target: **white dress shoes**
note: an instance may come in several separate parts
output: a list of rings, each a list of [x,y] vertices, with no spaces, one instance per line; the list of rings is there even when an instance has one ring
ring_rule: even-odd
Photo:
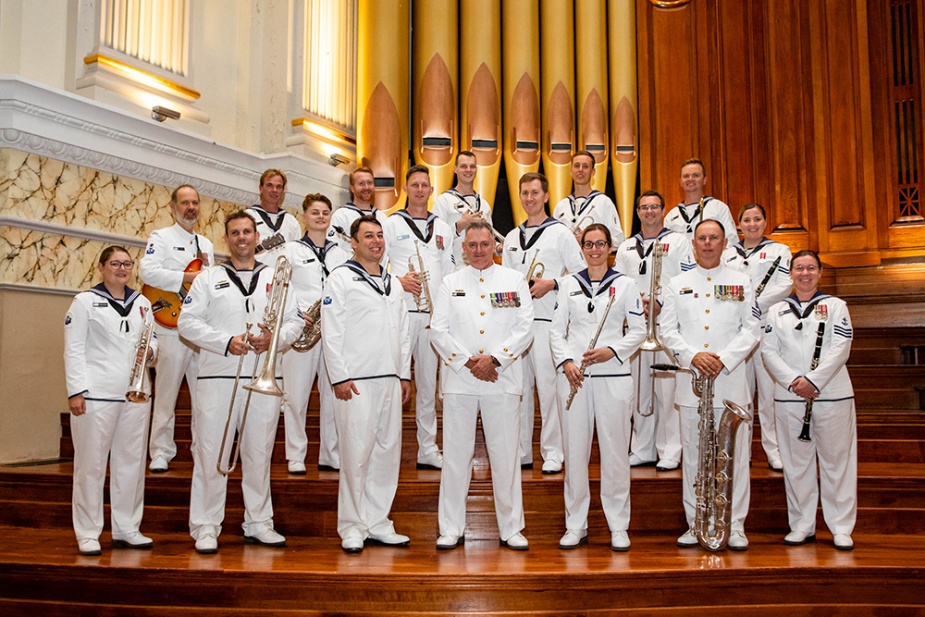
[[[153,546],[153,540],[137,531],[123,536],[113,536],[112,545],[115,548],[148,549]]]
[[[168,471],[169,467],[168,461],[165,457],[161,456],[155,456],[152,460],[149,466],[149,470],[154,473],[162,473]]]
[[[100,544],[98,540],[90,538],[78,539],[78,554],[86,556],[98,556],[102,553]]]
[[[840,550],[849,551],[854,549],[854,544],[852,539],[850,535],[841,533],[834,535],[834,545],[836,549]]]
[[[737,551],[743,551],[748,550],[749,542],[744,532],[735,530],[731,532],[727,545],[730,550]]]
[[[464,544],[465,540],[464,536],[446,535],[442,535],[437,539],[436,546],[437,550],[452,550]]]
[[[559,541],[558,548],[564,550],[569,550],[577,548],[587,543],[587,531],[585,530],[578,531],[572,530],[568,530]]]
[[[264,545],[270,547],[283,547],[286,545],[286,541],[285,537],[278,533],[272,528],[266,528],[255,535],[244,535],[244,541],[247,543]]]
[[[443,454],[439,451],[427,456],[418,458],[416,467],[418,469],[441,470],[443,465]]]
[[[212,533],[206,533],[198,538],[195,543],[195,549],[198,554],[214,554],[218,552],[218,546],[217,537]]]
[[[648,466],[652,465],[656,461],[648,461],[643,459],[637,455],[632,452],[629,457],[629,462],[631,467]]]
[[[410,537],[396,533],[394,531],[386,534],[370,534],[368,540],[372,543],[396,547],[404,547],[410,545]]]
[[[307,471],[304,462],[298,461],[288,461],[288,473],[292,475],[306,475]]]
[[[802,545],[807,543],[814,542],[816,538],[814,534],[798,531],[792,531],[785,536],[783,543],[788,546],[795,546]]]
[[[683,535],[679,537],[676,543],[678,547],[683,548],[692,548],[698,546],[699,542],[691,530],[687,530]]]
[[[679,465],[679,461],[672,459],[661,459],[656,465],[656,471],[672,471],[678,469]]]
[[[509,549],[519,551],[526,551],[529,547],[527,539],[520,533],[518,533],[506,540],[501,540],[500,545]]]
[[[563,466],[561,462],[550,460],[548,460],[543,462],[542,469],[542,474],[550,475],[551,474],[557,474],[562,472]]]
[[[771,470],[779,472],[783,472],[783,465],[781,459],[769,459],[768,466]]]
[[[611,544],[611,550],[617,552],[624,552],[629,550],[631,544],[626,531],[617,531],[612,533]]]
[[[342,550],[349,554],[354,554],[361,553],[364,548],[364,543],[363,539],[357,536],[353,536],[342,539]]]

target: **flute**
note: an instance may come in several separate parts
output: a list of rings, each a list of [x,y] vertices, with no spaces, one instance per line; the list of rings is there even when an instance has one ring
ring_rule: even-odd
[[[589,343],[586,353],[594,349],[596,345],[614,300],[616,296],[613,292],[613,288],[611,288],[611,294],[597,330]],[[578,390],[578,386],[573,386],[570,390],[569,396],[566,402],[565,411],[569,410],[571,405]],[[587,367],[587,363],[583,360],[579,369],[580,374],[583,374]]]

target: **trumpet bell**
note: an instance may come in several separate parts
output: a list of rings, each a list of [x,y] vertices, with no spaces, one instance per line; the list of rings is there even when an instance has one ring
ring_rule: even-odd
[[[142,391],[128,391],[126,395],[127,400],[133,403],[139,403],[147,401],[149,399],[149,395]]]
[[[248,391],[266,395],[281,397],[284,392],[278,387],[276,378],[267,371],[263,371],[250,383],[242,387]]]

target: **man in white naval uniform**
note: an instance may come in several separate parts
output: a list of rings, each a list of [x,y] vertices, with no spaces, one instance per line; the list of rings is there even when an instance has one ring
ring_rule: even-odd
[[[677,469],[681,460],[680,418],[674,405],[676,376],[665,372],[655,372],[650,368],[653,363],[674,363],[667,350],[648,351],[640,350],[631,361],[636,397],[636,406],[633,417],[630,464],[636,466],[652,464],[658,460],[656,468],[659,472]],[[637,202],[636,211],[641,223],[641,231],[623,242],[617,252],[613,269],[634,279],[657,323],[663,294],[652,304],[649,297],[653,270],[653,253],[657,243],[662,247],[661,269],[658,290],[664,290],[671,278],[681,273],[681,263],[692,263],[690,242],[685,235],[663,228],[664,199],[657,191],[649,190],[642,193]]]
[[[336,399],[334,408],[341,462],[338,498],[338,530],[345,553],[357,553],[363,550],[365,540],[393,546],[407,546],[410,541],[407,536],[396,533],[389,514],[397,488],[401,456],[402,405],[410,396],[410,338],[408,332],[408,315],[402,290],[380,264],[385,249],[381,225],[375,218],[365,216],[354,221],[350,232],[355,257],[332,271],[326,282],[322,304],[322,342],[325,361]]]
[[[535,383],[539,398],[542,424],[540,442],[543,474],[561,473],[564,460],[559,406],[556,390],[556,371],[549,344],[549,332],[556,301],[557,278],[582,270],[587,267],[577,242],[567,226],[546,214],[546,204],[549,198],[547,179],[541,174],[530,172],[520,178],[520,199],[529,219],[506,235],[503,254],[503,264],[528,276],[531,263],[543,264],[542,272],[538,265],[528,283],[534,303],[534,343],[525,355],[524,369],[525,377],[523,398],[521,404],[521,464],[532,467],[533,458],[532,443],[535,410],[533,388]]]
[[[573,182],[573,192],[554,206],[553,217],[566,224],[576,237],[580,236],[582,230],[593,222],[605,225],[611,233],[613,246],[618,247],[625,237],[615,205],[611,199],[601,192],[592,189],[591,182],[594,175],[596,162],[593,154],[586,150],[579,150],[572,157],[570,171]]]
[[[200,372],[196,385],[198,400],[193,419],[193,471],[190,501],[190,530],[197,552],[205,554],[216,553],[222,525],[227,488],[227,476],[220,474],[216,466],[228,467],[235,428],[241,434],[240,443],[245,520],[243,525],[245,542],[284,547],[285,538],[273,530],[273,511],[270,493],[270,464],[280,413],[280,397],[254,392],[249,396],[243,387],[251,380],[246,375],[235,384],[234,380],[238,366],[260,369],[272,337],[270,330],[262,323],[274,276],[273,268],[257,262],[254,253],[259,238],[252,218],[241,210],[226,218],[226,239],[231,255],[231,260],[210,268],[194,281],[178,323],[180,334],[201,347]],[[290,300],[285,305],[279,338],[280,347],[291,344],[301,331],[303,322]],[[227,445],[220,460],[222,439],[230,412],[231,418]],[[246,423],[242,419],[248,398],[249,406]],[[269,367],[277,378],[276,367]]]
[[[352,254],[350,231],[353,222],[362,215],[374,216],[383,226],[388,216],[384,210],[379,210],[374,202],[375,194],[375,179],[372,170],[368,167],[359,167],[350,174],[350,186],[351,200],[334,211],[331,218],[331,224],[327,234],[328,240],[336,242],[348,254]]]
[[[462,151],[457,154],[455,169],[457,183],[455,187],[440,194],[434,201],[433,213],[450,226],[454,232],[452,249],[456,270],[465,267],[462,247],[465,230],[472,221],[482,220],[492,226],[492,211],[491,204],[473,189],[478,167],[475,154],[470,151]]]
[[[433,191],[427,167],[416,165],[407,170],[404,190],[407,196],[407,207],[391,215],[382,227],[390,273],[401,284],[409,316],[408,323],[416,389],[415,408],[418,447],[417,466],[421,469],[442,469],[442,455],[437,444],[436,388],[437,384],[437,356],[430,342],[430,325],[433,308],[429,304],[445,276],[455,270],[451,249],[453,234],[450,227],[427,209],[427,202]]]
[[[665,215],[664,226],[669,229],[686,235],[688,239],[693,240],[694,229],[700,221],[710,219],[715,220],[722,224],[726,238],[732,243],[738,240],[735,221],[727,204],[713,197],[705,196],[704,190],[707,180],[704,164],[700,159],[692,158],[684,162],[681,168],[680,185],[685,194],[685,200],[677,205]],[[701,198],[704,202],[701,208]]]
[[[258,261],[274,266],[282,246],[285,242],[298,240],[303,234],[298,220],[282,207],[286,192],[287,178],[282,171],[275,169],[268,169],[261,174],[259,189],[260,203],[250,206],[245,210],[255,221],[261,240],[256,250]]]
[[[675,356],[678,366],[695,369],[699,375],[714,378],[714,416],[717,426],[724,410],[723,400],[727,399],[750,410],[745,360],[758,341],[758,312],[748,275],[722,266],[722,255],[726,242],[721,225],[715,220],[706,220],[697,225],[693,245],[697,266],[671,279],[665,292],[662,316],[662,340]],[[697,472],[699,454],[698,413],[699,400],[693,392],[690,373],[677,373],[676,400],[681,412],[683,491],[684,508],[689,527],[693,524],[695,516],[694,480]],[[744,532],[744,523],[748,510],[750,490],[749,463],[750,459],[751,429],[750,424],[742,421],[736,433],[730,531],[728,547],[733,550],[746,550],[749,542]],[[680,547],[697,547],[698,541],[690,528],[677,540]]]
[[[177,222],[173,226],[152,232],[144,255],[140,261],[140,277],[147,285],[185,296],[189,286],[202,270],[184,272],[193,260],[201,259],[203,268],[214,263],[214,251],[212,242],[193,230],[200,216],[200,198],[196,189],[189,185],[180,185],[171,195],[170,208]],[[170,328],[157,324],[155,330],[160,344],[155,381],[156,396],[153,402],[152,421],[149,442],[150,470],[155,473],[168,471],[169,462],[178,454],[174,436],[176,398],[185,374],[194,410],[196,405],[195,385],[198,372],[198,348],[179,335],[176,328]]]
[[[441,478],[438,512],[439,536],[436,547],[441,550],[453,549],[463,543],[466,520],[466,501],[471,478],[477,418],[480,412],[489,458],[496,515],[502,545],[515,550],[527,550],[529,544],[521,532],[525,526],[522,500],[519,437],[520,412],[518,408],[523,389],[522,355],[532,340],[532,301],[523,274],[493,263],[495,243],[487,223],[474,220],[465,232],[463,248],[469,265],[445,278],[436,296],[431,339],[445,365],[443,384],[444,466]]]
[[[302,475],[306,473],[305,461],[307,453],[306,418],[311,389],[317,374],[320,403],[319,420],[319,444],[318,471],[337,471],[340,466],[336,430],[333,414],[334,396],[323,361],[322,346],[317,344],[310,349],[288,349],[283,352],[281,360],[285,392],[282,403],[286,437],[286,456],[289,474]],[[305,234],[300,240],[286,243],[284,252],[292,267],[290,292],[308,328],[310,319],[305,315],[315,303],[320,303],[325,279],[334,268],[350,258],[335,242],[326,239],[326,234],[329,227],[332,205],[328,197],[319,193],[307,195],[303,201]]]

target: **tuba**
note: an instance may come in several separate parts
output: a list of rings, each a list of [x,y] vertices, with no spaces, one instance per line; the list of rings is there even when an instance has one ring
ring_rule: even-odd
[[[154,322],[150,320],[145,326],[139,338],[139,341],[136,346],[136,353],[131,372],[128,391],[126,393],[126,397],[128,401],[135,403],[143,402],[149,400],[149,396],[144,390],[144,384],[147,373],[147,354],[149,349],[154,327]]]
[[[303,314],[312,320],[312,326],[305,325],[300,336],[296,341],[292,343],[291,348],[298,352],[303,352],[311,349],[320,341],[321,335],[321,300],[319,299],[308,308]]]
[[[694,480],[695,496],[695,516],[692,531],[701,546],[710,551],[719,551],[726,547],[731,531],[731,513],[735,451],[735,437],[740,424],[750,420],[748,413],[740,406],[728,400],[723,400],[724,410],[717,427],[714,420],[713,395],[714,378],[700,376],[694,370],[666,364],[653,364],[652,369],[688,372],[692,374],[692,389],[699,399],[698,413],[699,453],[697,473]]]
[[[421,294],[414,296],[416,307],[419,312],[428,313],[432,313],[433,306],[429,286],[430,275],[426,268],[420,252],[418,243],[415,243],[415,248],[418,265],[418,269],[416,271],[413,260],[415,259],[409,256],[408,265],[408,272],[417,274],[421,284]]]

